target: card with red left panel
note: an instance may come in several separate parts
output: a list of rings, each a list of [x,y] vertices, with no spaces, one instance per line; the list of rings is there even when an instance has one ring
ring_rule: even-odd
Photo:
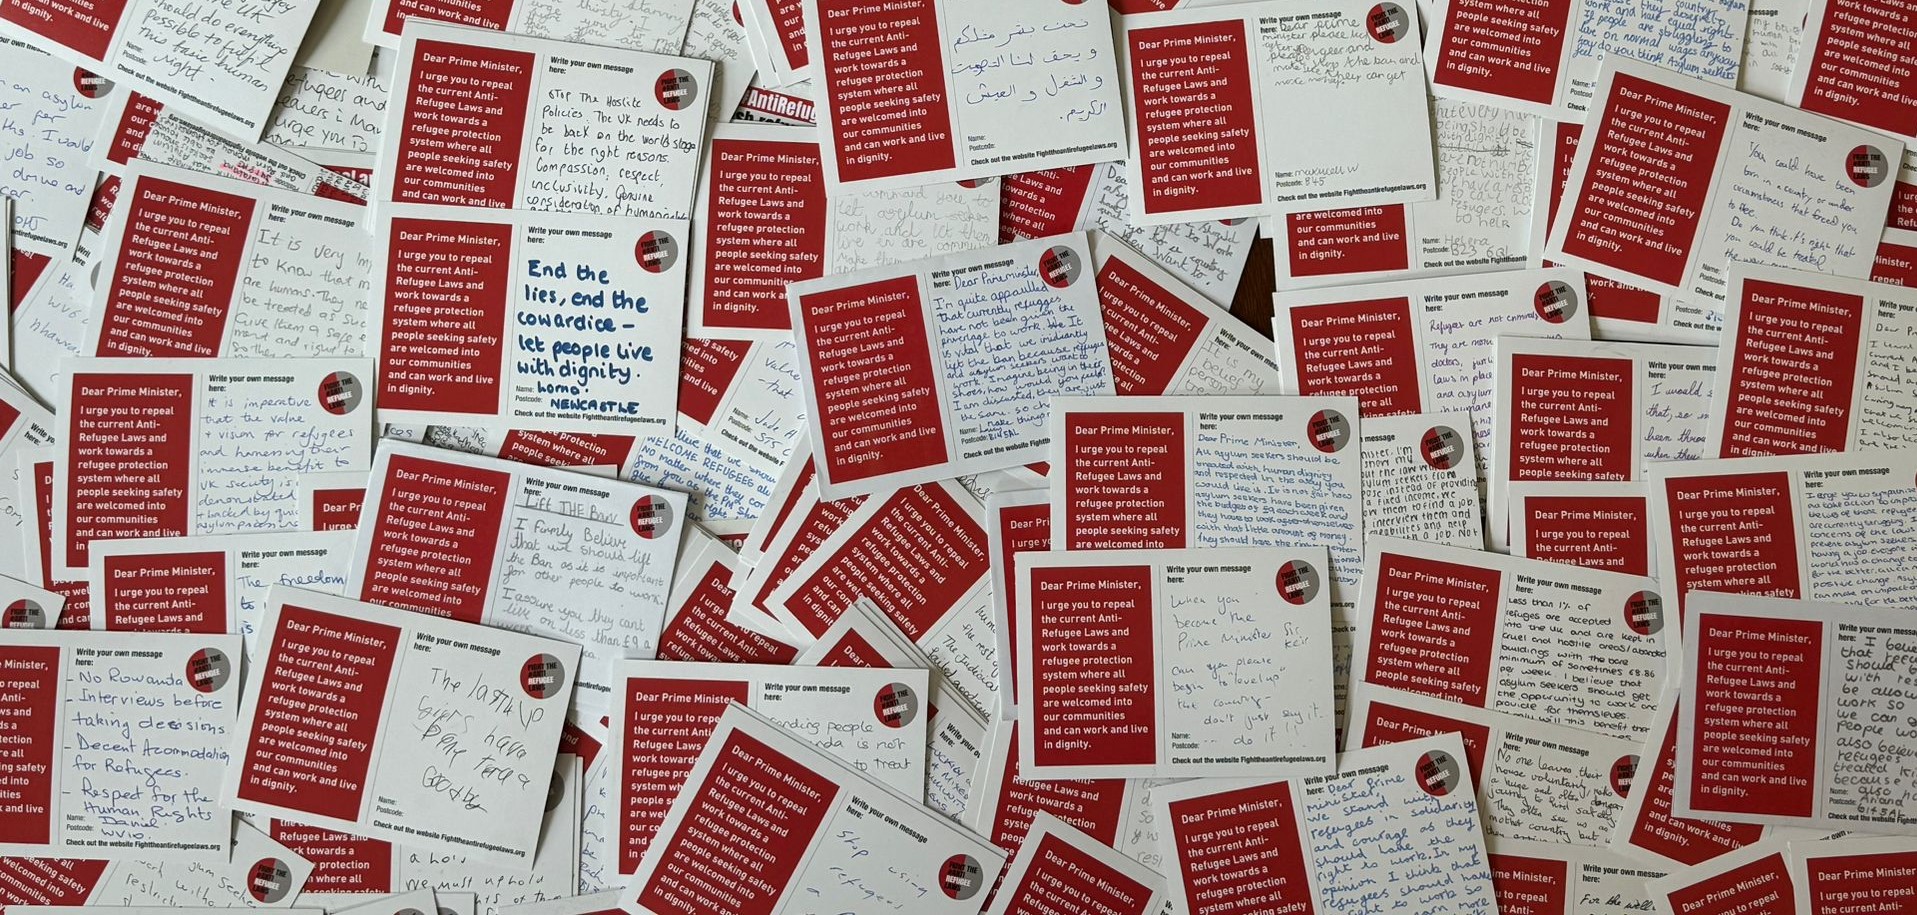
[[[329,594],[343,594],[354,538],[351,531],[301,532],[109,540],[93,543],[88,578],[89,593],[101,598],[90,602],[91,629],[117,631],[241,633],[250,658],[268,587],[277,583]]]
[[[61,629],[86,629],[90,615],[87,584],[84,578],[59,578],[54,573],[55,542],[53,538],[55,467],[58,449],[52,447],[20,449],[12,472],[18,486],[19,502],[24,514],[24,564],[27,570],[24,581],[61,595],[67,599],[59,617],[47,625]]]
[[[9,631],[0,647],[0,670],[7,672],[7,689],[0,696],[0,716],[8,723],[0,771],[8,801],[0,813],[0,855],[105,859],[128,858],[226,860],[233,822],[216,795],[228,761],[241,699],[240,636],[234,635]],[[163,709],[169,729],[163,741],[146,722]]]
[[[1774,837],[1647,883],[1654,907],[1648,911],[1663,915],[1695,915],[1706,912],[1735,912],[1741,915],[1806,915],[1795,907],[1797,892],[1790,869],[1789,854],[1790,842]]]
[[[66,360],[59,410],[63,435],[54,488],[53,575],[60,580],[84,579],[89,562],[88,545],[92,540],[294,530],[300,522],[296,479],[305,472],[360,469],[370,464],[373,441],[369,359],[283,359],[123,358]]]
[[[0,109],[7,111],[11,128],[0,141],[0,159],[10,164],[2,196],[13,209],[0,226],[16,251],[44,258],[67,258],[86,218],[94,182],[87,155],[110,102],[132,94],[131,90],[63,63],[29,44],[6,36],[0,27],[0,69],[9,75],[0,86]]]
[[[1116,393],[1123,395],[1195,394],[1248,395],[1277,392],[1281,383],[1278,369],[1265,344],[1248,327],[1121,240],[1101,231],[1090,233],[1090,246]]]
[[[0,372],[0,574],[37,581],[39,572],[27,563],[27,544],[33,533],[31,499],[27,498],[16,483],[19,455],[25,451],[53,446],[57,419],[49,410],[4,372]]]
[[[1641,862],[1605,849],[1546,842],[1488,837],[1489,858],[1499,911],[1505,915],[1601,915],[1619,912],[1645,912],[1651,910],[1650,895],[1644,883],[1669,875],[1670,868]]]
[[[234,809],[523,869],[531,867],[549,795],[561,730],[579,666],[579,645],[275,585],[269,592],[258,654],[240,713],[240,734],[218,790],[220,804]]]
[[[1865,915],[1891,915],[1908,910],[1917,900],[1917,838],[1855,836],[1807,842],[1792,842],[1789,847],[1789,864],[1796,891],[1797,915],[1842,915],[1847,912]]]
[[[1060,915],[1157,915],[1165,903],[1166,890],[1162,876],[1052,815],[1041,811],[1033,813],[1032,823],[1015,859],[1010,863],[987,915],[1038,915],[1045,912]]]
[[[1641,576],[1655,575],[1654,540],[1650,531],[1649,485],[1644,482],[1582,482],[1515,482],[1508,487],[1511,555]]]
[[[1917,661],[1917,628],[1878,609],[1710,592],[1692,592],[1684,622],[1682,705],[1677,720],[1675,812],[1679,816],[1745,823],[1917,836],[1917,689],[1906,674]]]

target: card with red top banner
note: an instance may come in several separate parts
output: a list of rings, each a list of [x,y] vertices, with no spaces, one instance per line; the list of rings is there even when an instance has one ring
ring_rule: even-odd
[[[0,744],[8,749],[0,762],[7,803],[0,813],[0,855],[93,859],[226,860],[233,824],[217,799],[241,698],[241,641],[238,635],[8,631],[0,648],[0,669],[7,676],[2,713],[8,725]],[[148,721],[158,716],[166,720],[164,736]]]
[[[185,112],[198,121],[251,142],[264,132],[280,89],[317,9],[320,0],[289,0],[241,13],[235,7],[196,7],[183,11],[161,0],[74,5],[38,0],[21,0],[0,9],[0,37],[27,42],[72,65],[115,80],[125,79],[129,87]]]
[[[1693,591],[1685,614],[1682,693],[1686,699],[1677,717],[1674,811],[1679,816],[1743,823],[1917,835],[1917,775],[1910,772],[1917,757],[1917,722],[1909,708],[1917,693],[1905,674],[1917,656],[1917,628],[1883,611],[1828,603]]]
[[[482,3],[454,0],[376,0],[364,25],[363,42],[381,47],[398,48],[405,20],[416,19],[490,30],[662,53],[678,53],[692,16],[694,0],[623,0],[609,5],[571,4],[533,0],[488,0]]]
[[[1165,873],[1173,903],[1184,911],[1244,915],[1275,912],[1355,912],[1390,903],[1418,912],[1492,913],[1497,907],[1464,744],[1454,733],[1342,754],[1337,774],[1285,781],[1253,779],[1200,779],[1153,789],[1151,803],[1164,831]]]
[[[66,360],[59,414],[63,443],[54,480],[53,577],[62,580],[84,579],[89,563],[88,544],[94,540],[294,530],[299,521],[295,482],[301,472],[360,469],[370,464],[373,441],[370,399],[363,380],[372,376],[370,359],[298,359],[119,358]]]
[[[374,460],[344,593],[361,600],[584,644],[583,667],[575,665],[582,703],[602,709],[610,702],[610,667],[625,655],[650,656],[656,649],[685,520],[684,494],[572,472],[387,440]]]
[[[1364,682],[1634,741],[1645,739],[1659,696],[1675,678],[1674,633],[1666,631],[1667,608],[1657,582],[1649,578],[1392,538],[1367,538],[1364,585],[1356,613],[1357,634],[1352,671],[1353,683]]]
[[[687,224],[683,221],[459,207],[392,206],[381,207],[372,258],[377,318],[374,331],[380,366],[378,402],[382,422],[445,424],[591,434],[657,435],[673,429],[679,389]]]
[[[90,629],[115,631],[240,633],[250,658],[269,586],[280,584],[328,594],[342,594],[355,539],[351,531],[331,531],[105,540],[94,543],[87,579],[89,594],[100,596],[90,602]]]
[[[103,236],[102,267],[84,350],[92,356],[285,358],[367,355],[369,274],[373,259],[362,205],[149,163],[135,159],[120,184],[120,198]]]
[[[980,179],[1037,169],[1093,164],[1125,158],[1125,116],[1109,12],[1103,4],[1058,0],[910,0],[878,6],[846,0],[802,0],[805,40],[821,107],[820,124],[827,188],[906,187],[945,181]]]
[[[1804,267],[1834,275],[1867,277],[1889,208],[1904,144],[1882,135],[1615,55],[1606,56],[1593,110],[1578,149],[1543,257],[1676,299],[1675,310],[1705,330],[1718,324],[1729,292],[1727,271],[1732,261]]]
[[[1008,866],[996,896],[986,911],[987,915],[1034,915],[1051,912],[1060,915],[1157,915],[1167,902],[1163,878],[1159,874],[1050,814],[1038,810],[1016,856]]]
[[[524,869],[530,867],[539,839],[562,728],[579,664],[579,645],[275,585],[269,592],[255,665],[240,713],[240,735],[217,795],[223,807]]]
[[[1650,529],[1649,486],[1644,482],[1584,482],[1515,482],[1508,487],[1509,544],[1511,555],[1647,577],[1656,573],[1655,542]]]
[[[1051,396],[1112,393],[1113,379],[1087,238],[1076,233],[794,283],[786,288],[799,350],[805,404],[822,495],[830,500],[1044,460],[1050,445],[1045,420]]]
[[[1633,784],[1641,758],[1641,743],[1368,684],[1355,682],[1351,693],[1345,752],[1453,733],[1461,736],[1472,783],[1477,788],[1488,840],[1514,839],[1599,847],[1609,838]]]
[[[1735,912],[1741,915],[1806,915],[1794,905],[1798,892],[1791,875],[1789,855],[1790,844],[1779,837],[1722,855],[1647,884],[1657,915],[1700,915],[1707,912]]]
[[[683,912],[783,915],[823,911],[858,911],[876,897],[898,901],[925,915],[974,915],[1004,865],[1005,855],[983,839],[827,755],[736,703],[726,708],[659,827],[622,898],[622,908],[633,915],[670,915]],[[735,877],[707,878],[715,870]],[[726,849],[726,859],[715,858],[715,849]]]
[[[998,193],[995,185],[952,182],[885,190],[847,188],[827,198],[818,133],[809,128],[737,123],[716,126],[702,170],[689,251],[693,274],[688,299],[688,336],[747,341],[788,340],[793,326],[783,287],[792,282],[993,245]]]
[[[1707,456],[1724,458],[1816,452],[1917,447],[1917,378],[1908,375],[1913,337],[1917,337],[1917,290],[1825,275],[1750,265],[1734,265],[1723,339],[1725,369],[1716,381],[1704,451]]]
[[[690,219],[715,67],[710,61],[448,25],[410,18],[403,30],[375,175],[376,201],[599,214],[675,220]]]
[[[1121,395],[1254,394],[1276,393],[1280,385],[1279,371],[1262,340],[1244,324],[1119,239],[1103,232],[1090,234],[1091,254],[1116,393]]]
[[[1487,483],[1490,548],[1502,551],[1509,549],[1510,484],[1536,482],[1641,481],[1644,467],[1651,462],[1696,460],[1707,456],[1706,438],[1714,423],[1711,390],[1720,384],[1717,348],[1512,337],[1497,340],[1497,393],[1494,409],[1494,451]]]
[[[1413,7],[1362,0],[1316,0],[1310,3],[1261,3],[1123,17],[1118,53],[1128,94],[1130,142],[1127,163],[1134,225],[1289,213],[1434,200],[1437,188],[1417,11]]]
[[[862,773],[866,778],[916,800],[924,790],[929,679],[925,669],[743,665],[627,660],[618,666],[610,729],[617,735],[613,837],[620,875],[633,874],[656,836],[674,797],[698,782],[688,779],[707,737],[718,726],[722,713],[734,703],[751,709],[786,732]]]
[[[1871,606],[1902,607],[1917,599],[1917,569],[1912,568],[1905,545],[1917,512],[1917,451],[1882,451],[1660,463],[1647,467],[1658,579],[1681,606],[1691,593],[1704,590]]]
[[[1288,777],[1325,774],[1335,767],[1335,717],[1330,588],[1325,548],[1237,548],[1197,550],[1106,550],[1018,553],[1015,560],[1021,770],[1036,778]]]
[[[1789,865],[1796,891],[1796,911],[1801,915],[1896,915],[1917,901],[1917,841],[1909,837],[1851,837],[1789,843]]]
[[[1504,915],[1607,915],[1618,912],[1650,912],[1652,899],[1645,883],[1669,875],[1670,868],[1641,862],[1609,850],[1545,842],[1489,837],[1487,841],[1493,883],[1496,889],[1498,911]]]

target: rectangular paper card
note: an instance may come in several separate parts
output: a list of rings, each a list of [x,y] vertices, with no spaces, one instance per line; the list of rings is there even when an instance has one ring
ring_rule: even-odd
[[[984,502],[989,555],[989,570],[993,607],[993,627],[999,660],[999,717],[1010,719],[1016,716],[1018,697],[1016,678],[1017,667],[1014,628],[1018,610],[1016,590],[1015,557],[1022,552],[1047,550],[1050,545],[1051,509],[1048,488],[995,493]]]
[[[1723,340],[1727,368],[1713,388],[1713,410],[1704,450],[1708,456],[1724,458],[1797,453],[1917,447],[1917,333],[1917,290],[1776,268],[1738,264],[1732,266]]]
[[[818,132],[809,128],[735,123],[716,126],[702,171],[689,252],[692,268],[688,315],[690,337],[756,341],[789,340],[792,324],[783,287],[792,282],[993,245],[998,201],[996,186],[953,183],[894,189],[845,188],[827,197]]]
[[[81,5],[25,0],[0,8],[0,37],[28,42],[92,73],[128,80],[139,92],[180,109],[199,121],[249,141],[259,139],[320,0],[285,0],[257,8],[233,1],[183,10],[162,0],[139,0]]]
[[[67,258],[83,227],[93,189],[94,171],[88,167],[88,154],[110,101],[132,94],[132,90],[64,65],[34,45],[8,37],[8,27],[0,24],[0,69],[9,75],[0,88],[0,101],[13,127],[0,140],[0,160],[13,166],[0,180],[0,208],[10,208],[10,218],[0,224],[10,229],[0,241],[0,253],[21,253],[46,258]],[[16,12],[11,7],[0,13],[0,23],[8,22]],[[23,288],[13,290],[14,302],[25,295]]]
[[[23,482],[19,475],[20,456],[26,452],[53,447],[57,421],[52,412],[4,373],[0,371],[0,574],[31,581],[39,578],[41,571],[26,561],[28,542],[34,538],[32,501],[20,486]]]
[[[1163,786],[1152,790],[1153,818],[1163,826],[1164,870],[1173,904],[1186,913],[1366,912],[1388,901],[1412,911],[1488,914],[1498,911],[1463,744],[1454,734],[1343,754],[1337,774],[1289,781],[1204,779]]]
[[[1013,915],[1017,913],[1042,912],[1123,915],[1156,915],[1167,903],[1163,878],[1151,869],[1042,810],[1034,814],[1030,831],[1025,836],[1017,855],[1008,866],[986,915]]]
[[[1610,915],[1614,913],[1651,911],[1647,881],[1667,876],[1670,868],[1642,862],[1609,850],[1544,842],[1488,837],[1489,862],[1500,912],[1516,915]]]
[[[1904,145],[1879,134],[1636,62],[1623,54],[1605,58],[1586,138],[1580,144],[1544,254],[1546,258],[1674,298],[1674,309],[1709,328],[1721,313],[1728,294],[1727,266],[1733,261],[1799,267],[1855,278],[1869,276]]]
[[[875,7],[850,0],[805,0],[803,8],[806,46],[814,61],[827,187],[895,187],[984,178],[1021,171],[1113,161],[1124,158],[1125,126],[1109,13],[1099,4],[1054,3],[1034,4],[1013,0],[911,0],[900,5]]]
[[[1256,3],[1122,18],[1120,69],[1129,91],[1127,176],[1132,196],[1131,223],[1142,225],[1404,203],[1434,199],[1437,187],[1416,10],[1355,0],[1313,0],[1307,3]]]
[[[1359,682],[1351,690],[1346,752],[1454,733],[1462,737],[1471,778],[1480,798],[1487,836],[1598,848],[1609,838],[1631,787],[1643,745],[1636,742]]]
[[[1677,719],[1680,706],[1677,690],[1668,690],[1662,698],[1652,725],[1652,739],[1644,745],[1638,768],[1609,844],[1611,848],[1640,860],[1672,867],[1694,866],[1764,839],[1768,830],[1764,826],[1680,817],[1673,812],[1677,778],[1675,770]]]
[[[1099,842],[1135,854],[1123,841],[1133,828],[1140,812],[1150,810],[1145,797],[1150,787],[1164,782],[1154,780],[1098,779],[1044,779],[1024,777],[1017,757],[1018,728],[1015,720],[995,721],[984,739],[979,769],[962,822],[1013,856],[1018,853],[1039,812],[1052,816]]]
[[[234,743],[235,763],[225,767],[218,801],[234,809],[521,868],[531,867],[580,652],[578,645],[274,585],[269,591],[258,658],[239,717],[245,735]]]
[[[688,228],[684,219],[631,218],[462,207],[393,206],[381,207],[373,258],[379,361],[378,404],[381,421],[531,429],[549,432],[654,435],[672,431],[676,409],[685,275],[682,247]]]
[[[714,66],[708,61],[473,29],[411,19],[404,32],[381,137],[376,189],[378,201],[620,215],[675,220],[690,218]]]
[[[1641,482],[1549,482],[1515,483],[1508,486],[1510,553],[1515,556],[1642,576],[1654,575],[1657,567],[1654,561],[1655,544],[1650,529],[1649,486]]]
[[[771,664],[792,664],[800,649],[789,643],[731,623],[727,616],[734,598],[734,580],[743,577],[742,564],[734,550],[697,525],[688,525],[677,562],[676,575],[655,654],[660,660]]]
[[[297,152],[264,143],[244,143],[198,124],[172,109],[156,105],[157,110],[141,125],[141,111],[121,121],[110,142],[97,142],[92,158],[102,172],[122,180],[137,161],[161,165],[361,205],[369,201],[372,190],[355,177],[308,159],[306,155],[323,156],[333,160],[358,158],[370,166],[371,159],[359,153],[301,149]],[[134,112],[143,97],[136,96],[127,100],[123,112]],[[109,106],[110,115],[119,106]]]
[[[161,857],[120,859],[112,862],[90,893],[87,906],[79,913],[117,912],[154,907],[158,912],[174,913],[213,902],[216,912],[244,908],[272,909],[285,914],[302,910],[319,913],[309,898],[299,910],[291,907],[296,898],[300,898],[315,869],[313,862],[262,832],[244,823],[237,823],[228,855],[180,862]]]
[[[1885,34],[1881,40],[1856,41],[1856,30],[1872,21],[1873,9],[1858,0],[1812,0],[1805,22],[1805,31],[1785,99],[1809,111],[1868,126],[1900,138],[1917,138],[1917,102],[1911,94],[1917,87],[1917,77],[1908,66],[1912,53],[1917,53],[1917,37],[1898,29]],[[1862,73],[1876,74],[1871,78],[1859,78]]]
[[[623,656],[651,656],[656,649],[684,520],[683,494],[561,470],[387,440],[375,458],[344,592],[355,599],[584,644],[584,667],[574,666],[583,702],[603,709],[609,699],[611,665]]]
[[[1470,417],[1462,412],[1365,416],[1360,428],[1365,535],[1403,538],[1473,549],[1483,549],[1484,536],[1473,443],[1469,435]]]
[[[7,676],[0,712],[7,722],[7,753],[0,761],[8,801],[0,815],[0,855],[97,859],[226,859],[232,823],[217,795],[221,778],[230,767],[228,754],[241,697],[240,638],[236,635],[10,631],[0,647],[0,668]],[[164,740],[148,720],[163,710],[168,725]]]
[[[361,469],[369,465],[373,441],[371,405],[362,379],[372,377],[370,359],[67,359],[58,412],[64,420],[64,448],[59,457],[54,489],[53,574],[62,581],[86,577],[89,544],[92,540],[294,530],[298,527],[297,478],[302,473]]]
[[[1330,590],[1324,548],[1241,548],[1195,550],[1113,550],[1019,553],[1015,558],[1021,770],[1031,778],[1294,777],[1329,773],[1335,762]]]
[[[593,44],[669,53],[678,53],[693,13],[694,0],[623,0],[603,6],[562,4],[515,0],[481,6],[447,0],[370,0],[370,14],[364,23],[363,42],[388,48],[398,48],[405,20],[416,19]]]
[[[294,358],[314,356],[366,356],[367,350],[368,292],[372,262],[362,206],[243,181],[201,174],[135,160],[120,183],[119,198],[104,236],[102,282],[96,287],[86,351],[93,356]]]
[[[1796,896],[1788,861],[1789,843],[1780,838],[1773,838],[1729,853],[1647,884],[1655,907],[1648,911],[1663,915],[1724,911],[1755,915],[1802,915],[1794,907]]]
[[[1589,313],[1596,338],[1620,341],[1717,344],[1719,338],[1717,316],[1705,322],[1702,315],[1684,316],[1667,307],[1669,297],[1594,274],[1585,274],[1586,291],[1590,299]],[[1551,266],[1555,264],[1542,256],[1552,223],[1564,201],[1563,195],[1584,133],[1583,123],[1559,122],[1542,137],[1537,152],[1530,240],[1531,266]]]
[[[879,897],[928,915],[975,915],[1006,857],[987,841],[822,753],[814,746],[736,704],[725,709],[620,900],[630,915],[672,915],[684,912],[753,912],[765,915],[857,911]],[[705,877],[719,848],[750,878],[714,880]]]
[[[1245,325],[1117,237],[1093,231],[1090,240],[1096,284],[1116,394],[1124,395],[1265,394],[1279,391],[1279,372],[1263,341]]]
[[[1682,603],[1690,593],[1702,590],[1836,602],[1864,606],[1908,607],[1917,597],[1917,576],[1904,545],[1917,521],[1917,452],[1901,451],[1733,459],[1656,464],[1647,469],[1658,580]]]
[[[689,338],[683,342],[677,395],[678,413],[673,438],[629,442],[623,476],[646,484],[687,491],[693,519],[705,522],[761,517],[779,478],[798,450],[805,447],[806,424],[796,346],[788,334],[785,339],[754,342]]]
[[[1711,347],[1513,338],[1497,340],[1497,389],[1488,510],[1491,548],[1508,550],[1509,485],[1528,482],[1641,481],[1644,466],[1653,461],[1696,460],[1707,456],[1705,440],[1712,425],[1711,390],[1717,385],[1718,349]]]
[[[1353,680],[1635,741],[1645,740],[1658,698],[1676,674],[1658,583],[1649,578],[1376,536],[1367,540],[1363,590],[1358,603]]]
[[[831,499],[1030,463],[1049,454],[1046,419],[1051,396],[1110,394],[1114,388],[1087,238],[1077,233],[790,284],[787,288],[822,495]]]
[[[250,657],[270,586],[277,584],[330,594],[343,594],[353,543],[352,531],[331,531],[105,540],[94,543],[87,577],[91,608],[90,627],[97,630],[161,632],[241,633]]]
[[[754,710],[780,728],[862,773],[866,778],[916,800],[924,792],[929,685],[927,671],[847,667],[799,667],[628,660],[617,665],[611,732],[620,735],[614,754],[616,786],[612,837],[622,876],[636,871],[676,797],[694,783],[688,780],[703,747],[728,707],[735,703]]]
[[[1917,901],[1917,838],[1858,836],[1820,841],[1790,843],[1788,859],[1796,891],[1796,911],[1802,915],[1840,915],[1848,911],[1865,915],[1892,915]]]
[[[1737,822],[1917,835],[1917,735],[1907,703],[1917,700],[1917,691],[1904,674],[1917,659],[1917,626],[1877,609],[1709,592],[1693,592],[1684,619],[1683,704],[1678,717],[1675,812],[1681,816]]]

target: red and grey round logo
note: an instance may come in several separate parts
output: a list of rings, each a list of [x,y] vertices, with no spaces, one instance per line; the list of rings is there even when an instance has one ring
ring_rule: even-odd
[[[916,719],[919,709],[919,698],[908,684],[893,682],[879,689],[874,699],[874,712],[880,722],[890,728],[902,728],[908,726]]]
[[[670,269],[677,261],[679,254],[679,247],[675,238],[663,231],[656,230],[647,232],[640,237],[635,247],[635,254],[638,264],[650,273],[663,273]]]
[[[977,189],[985,186],[991,183],[995,179],[989,178],[985,178],[963,179],[956,182],[960,187],[968,189]]]
[[[0,628],[17,629],[46,629],[46,611],[38,602],[31,599],[23,598],[13,602],[6,607],[4,615],[0,617]]]
[[[195,652],[188,660],[186,674],[188,684],[197,691],[204,693],[216,692],[224,686],[232,674],[232,662],[220,649],[208,647]]]
[[[1885,154],[1875,146],[1861,145],[1851,151],[1846,158],[1846,172],[1852,182],[1864,188],[1875,188],[1891,177],[1891,165]]]
[[[659,76],[655,83],[655,96],[657,101],[667,109],[676,111],[685,109],[693,105],[698,99],[698,86],[696,78],[688,71],[675,68],[666,71]]]
[[[969,855],[960,854],[950,857],[941,867],[939,879],[940,888],[949,898],[957,900],[969,900],[982,891],[984,882],[982,868],[978,861]]]
[[[1569,284],[1559,281],[1550,281],[1541,285],[1537,290],[1534,297],[1534,307],[1537,314],[1546,321],[1555,324],[1565,323],[1577,315],[1579,308],[1578,294]]]
[[[1447,796],[1461,784],[1462,769],[1457,760],[1445,751],[1433,751],[1423,755],[1416,765],[1415,774],[1418,786],[1428,794],[1437,797]]]
[[[1318,593],[1321,581],[1318,571],[1309,562],[1294,560],[1283,564],[1277,572],[1277,586],[1279,594],[1286,602],[1295,605],[1304,605],[1310,603]]]
[[[522,666],[520,677],[521,687],[531,698],[543,700],[559,694],[565,685],[566,677],[563,663],[556,657],[545,652],[530,657]]]
[[[1373,39],[1383,43],[1394,43],[1409,34],[1411,21],[1408,12],[1397,3],[1388,2],[1375,5],[1366,16],[1366,26]]]
[[[1620,798],[1628,796],[1641,758],[1636,753],[1621,757],[1615,761],[1609,772],[1609,785]]]
[[[1637,592],[1627,599],[1623,611],[1625,624],[1633,631],[1642,636],[1648,636],[1660,633],[1664,625],[1661,597],[1657,593],[1646,590]]]
[[[640,537],[650,540],[670,534],[674,520],[674,513],[671,505],[664,498],[655,496],[642,496],[633,505],[629,520],[633,530]]]
[[[256,861],[248,871],[247,890],[250,896],[258,902],[270,904],[283,900],[291,892],[291,871],[289,866],[280,859],[269,857]]]
[[[364,395],[363,384],[350,372],[335,372],[326,376],[320,383],[317,394],[319,405],[328,412],[335,415],[345,415],[351,413],[359,405]]]
[[[1307,430],[1308,440],[1313,447],[1324,453],[1337,453],[1347,445],[1351,436],[1350,422],[1338,410],[1323,410],[1314,414],[1309,421]]]
[[[92,73],[82,68],[75,68],[73,75],[73,84],[76,91],[85,98],[96,99],[104,96],[111,92],[114,84],[111,80],[103,76]]]
[[[1041,257],[1039,267],[1040,276],[1047,284],[1055,288],[1067,288],[1073,285],[1079,277],[1083,267],[1082,259],[1072,249],[1062,246],[1054,246],[1046,251]]]
[[[1427,430],[1420,440],[1420,456],[1427,465],[1437,470],[1449,470],[1458,465],[1463,455],[1462,437],[1456,431],[1447,426],[1434,426]]]

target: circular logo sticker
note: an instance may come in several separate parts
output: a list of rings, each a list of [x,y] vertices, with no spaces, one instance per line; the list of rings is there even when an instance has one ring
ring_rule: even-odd
[[[969,189],[976,189],[990,184],[994,179],[990,178],[976,178],[974,179],[964,179],[956,182],[959,186]]]
[[[1639,763],[1640,757],[1634,754],[1621,757],[1613,763],[1609,775],[1609,782],[1612,789],[1620,798],[1628,796]]]
[[[522,665],[520,680],[523,690],[534,699],[546,699],[558,693],[566,681],[563,663],[556,657],[544,652],[531,657]]]
[[[1294,605],[1304,605],[1313,600],[1318,592],[1320,585],[1320,576],[1314,567],[1307,562],[1294,560],[1286,562],[1278,571],[1277,585],[1280,596],[1286,601]]]
[[[635,248],[635,252],[638,263],[642,268],[652,273],[662,273],[670,269],[675,264],[678,257],[678,244],[672,236],[664,231],[654,230],[646,233],[639,238]]]
[[[1846,159],[1846,170],[1849,177],[1855,184],[1867,188],[1877,187],[1890,177],[1890,164],[1884,153],[1874,146],[1863,145],[1851,150]]]
[[[558,807],[564,796],[564,782],[556,772],[550,778],[544,810],[549,813]]]
[[[1348,444],[1351,431],[1349,421],[1337,410],[1322,410],[1313,415],[1308,424],[1308,440],[1313,447],[1324,453],[1337,453]]]
[[[919,707],[919,700],[915,693],[908,685],[894,682],[881,688],[874,698],[874,712],[881,723],[890,728],[901,728],[910,725],[916,718]]]
[[[1420,455],[1427,465],[1438,470],[1450,470],[1458,464],[1462,454],[1462,438],[1456,431],[1447,426],[1433,426],[1425,432],[1420,441]]]
[[[1444,751],[1433,751],[1423,755],[1416,765],[1415,775],[1420,788],[1428,794],[1438,797],[1446,796],[1460,785],[1462,771],[1456,759]]]
[[[206,648],[194,653],[189,659],[187,666],[187,679],[189,686],[202,693],[210,693],[218,691],[227,681],[232,673],[232,664],[228,657],[218,648]]]
[[[1574,317],[1578,311],[1578,295],[1570,285],[1559,281],[1550,281],[1540,286],[1536,292],[1534,300],[1534,308],[1540,317],[1553,324],[1562,324]]]
[[[90,99],[99,98],[111,92],[114,85],[110,79],[90,72],[81,68],[75,68],[73,75],[73,84],[76,91],[83,96]]]
[[[44,629],[46,621],[44,608],[36,601],[23,598],[8,605],[4,613],[4,617],[0,617],[0,628],[21,629]]]
[[[1410,17],[1406,10],[1397,3],[1385,2],[1374,6],[1366,16],[1366,25],[1372,37],[1379,42],[1394,43],[1407,35],[1410,27]]]
[[[252,898],[261,903],[275,903],[285,898],[291,890],[291,871],[289,866],[279,859],[268,857],[255,862],[250,869],[247,881],[247,889]]]
[[[1078,278],[1083,266],[1080,258],[1071,248],[1056,246],[1047,250],[1041,257],[1039,268],[1041,278],[1049,285],[1055,288],[1066,288],[1072,286]]]
[[[328,412],[337,415],[345,415],[350,413],[357,407],[364,395],[363,384],[350,372],[335,372],[328,375],[321,381],[317,394],[319,405]]]
[[[1650,591],[1639,591],[1627,599],[1624,609],[1624,621],[1630,629],[1640,635],[1647,636],[1659,633],[1663,627],[1664,621],[1660,595]]]
[[[644,496],[634,502],[629,520],[635,533],[646,540],[656,539],[670,533],[674,519],[672,507],[665,499],[653,496]]]
[[[655,97],[660,104],[670,110],[683,110],[694,104],[698,97],[698,86],[696,78],[688,71],[675,68],[666,71],[659,76],[655,83]]]
[[[949,898],[962,901],[975,897],[983,887],[982,867],[977,860],[968,855],[961,854],[950,857],[942,866],[938,882],[942,890]]]

